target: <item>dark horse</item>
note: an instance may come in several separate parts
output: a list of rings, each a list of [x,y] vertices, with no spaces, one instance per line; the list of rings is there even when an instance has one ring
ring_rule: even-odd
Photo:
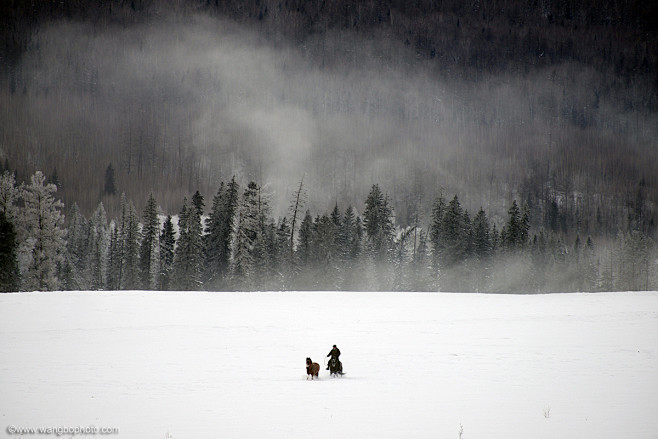
[[[319,374],[320,366],[318,363],[314,363],[309,357],[306,358],[306,362],[307,380],[309,375],[313,381],[314,376],[318,378],[319,378]]]
[[[330,375],[337,376],[337,375],[341,375],[341,377],[344,373],[343,374],[342,362],[335,357],[332,357],[329,361],[329,365]]]

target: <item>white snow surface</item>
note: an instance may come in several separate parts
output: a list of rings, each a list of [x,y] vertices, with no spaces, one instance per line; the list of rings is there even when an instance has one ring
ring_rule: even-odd
[[[0,294],[0,437],[17,437],[6,430],[9,425],[24,428],[95,426],[119,428],[117,435],[95,437],[141,438],[442,438],[485,439],[543,438],[658,439],[658,292],[531,295],[503,295],[426,293],[283,292],[237,293],[183,292],[58,292]],[[346,376],[331,379],[323,364],[332,344],[339,345]],[[322,365],[319,381],[307,381],[304,364],[307,355]]]

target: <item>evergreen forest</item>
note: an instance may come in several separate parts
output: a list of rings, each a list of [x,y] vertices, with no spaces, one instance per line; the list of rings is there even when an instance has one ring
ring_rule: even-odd
[[[120,215],[109,219],[102,202],[88,218],[75,203],[67,209],[57,197],[57,187],[38,170],[27,183],[16,185],[14,174],[4,171],[0,188],[0,268],[1,291],[94,290],[241,290],[338,290],[461,291],[529,293],[582,291],[645,290],[658,288],[658,248],[653,238],[641,230],[641,217],[611,241],[575,233],[559,225],[567,214],[549,209],[541,227],[535,227],[529,203],[512,200],[500,222],[481,208],[475,213],[463,207],[457,194],[449,196],[440,190],[432,203],[430,217],[414,216],[407,227],[399,224],[387,193],[374,183],[362,204],[342,208],[337,204],[323,213],[307,210],[308,197],[303,177],[290,197],[287,215],[273,218],[271,193],[253,181],[242,186],[235,178],[223,183],[208,201],[199,191],[183,199],[179,212],[163,212],[151,195],[140,213],[124,194],[120,195]]]

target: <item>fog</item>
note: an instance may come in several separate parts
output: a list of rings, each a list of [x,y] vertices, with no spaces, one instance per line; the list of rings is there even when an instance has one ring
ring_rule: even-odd
[[[457,194],[471,212],[482,206],[499,219],[534,167],[547,168],[546,175],[565,181],[575,190],[612,191],[622,177],[618,171],[603,179],[600,170],[616,159],[610,148],[627,157],[630,176],[653,179],[650,165],[655,158],[656,114],[621,108],[620,93],[632,101],[641,99],[642,87],[592,90],[610,79],[582,65],[538,67],[525,72],[440,72],[435,64],[418,58],[400,41],[381,33],[324,32],[294,45],[254,28],[211,17],[163,17],[148,24],[98,28],[91,25],[57,22],[40,29],[2,93],[9,104],[0,115],[4,133],[0,149],[17,167],[57,170],[69,201],[76,201],[88,211],[100,201],[103,172],[110,162],[116,167],[118,186],[140,207],[151,190],[165,210],[177,211],[184,197],[199,189],[209,203],[220,183],[234,176],[244,185],[251,179],[269,188],[274,216],[285,215],[292,193],[303,175],[311,211],[325,212],[338,202],[343,209],[350,203],[359,210],[371,185],[377,182],[391,198],[402,226],[415,208],[427,213],[437,193]],[[577,147],[578,152],[567,157],[564,152]]]

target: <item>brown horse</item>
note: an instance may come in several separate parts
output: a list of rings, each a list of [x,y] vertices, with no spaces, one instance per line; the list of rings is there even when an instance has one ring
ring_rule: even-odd
[[[308,381],[308,376],[310,376],[312,381],[314,376],[319,378],[319,374],[320,366],[318,363],[314,363],[308,356],[306,359],[306,363],[307,379]]]

